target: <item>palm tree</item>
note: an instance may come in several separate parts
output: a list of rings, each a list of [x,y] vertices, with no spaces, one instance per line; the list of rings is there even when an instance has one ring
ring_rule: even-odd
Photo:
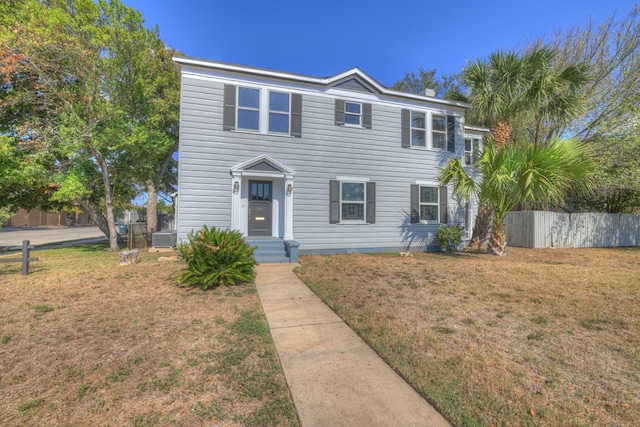
[[[488,247],[488,252],[496,255],[506,255],[507,242],[504,227],[504,221],[508,212],[519,206],[526,208],[538,204],[560,203],[568,190],[589,191],[593,185],[593,164],[590,158],[587,146],[574,139],[563,140],[556,137],[544,144],[529,143],[518,147],[511,145],[498,150],[492,141],[487,141],[480,156],[474,164],[474,168],[479,173],[477,177],[470,176],[459,158],[450,160],[442,169],[439,176],[440,185],[453,183],[455,195],[469,199],[473,193],[486,204],[494,218],[494,222]]]
[[[551,138],[565,125],[579,116],[582,110],[581,92],[589,78],[587,66],[581,65],[570,65],[562,69],[555,65],[556,51],[542,47],[522,55],[515,52],[496,52],[491,54],[488,60],[477,60],[463,68],[462,80],[468,94],[468,100],[472,105],[468,121],[489,127],[496,149],[511,145],[521,136],[523,140],[543,142]],[[479,247],[486,239],[487,233],[492,224],[491,209],[480,199],[480,207],[470,245]],[[552,130],[545,134],[544,129]]]
[[[584,65],[570,65],[562,69],[555,65],[556,51],[542,47],[523,55],[513,52],[493,52],[487,61],[477,59],[463,68],[462,79],[468,93],[468,98],[472,105],[470,119],[491,129],[491,135],[498,148],[512,143],[519,132],[527,131],[526,138],[535,141],[542,142],[554,135],[542,135],[542,129],[549,124],[564,125],[578,117],[584,107],[580,93],[589,79],[588,68]],[[514,127],[516,121],[525,126]],[[552,126],[555,131],[560,126]]]

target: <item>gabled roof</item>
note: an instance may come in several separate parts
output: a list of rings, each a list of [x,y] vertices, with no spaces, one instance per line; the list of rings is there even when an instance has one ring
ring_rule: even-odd
[[[234,166],[230,168],[231,175],[242,173],[250,173],[260,175],[266,175],[281,174],[286,177],[290,176],[291,177],[295,176],[295,171],[278,162],[267,155],[261,155],[254,158]]]
[[[256,76],[273,78],[281,80],[340,88],[346,84],[356,85],[362,89],[373,93],[412,100],[425,101],[466,109],[470,108],[470,104],[457,101],[447,100],[420,94],[407,93],[387,88],[357,67],[352,68],[332,76],[322,78],[293,73],[288,73],[247,66],[242,66],[228,63],[188,57],[172,57],[179,71],[182,66],[188,66],[221,71],[232,72]],[[352,85],[351,90],[355,89]]]

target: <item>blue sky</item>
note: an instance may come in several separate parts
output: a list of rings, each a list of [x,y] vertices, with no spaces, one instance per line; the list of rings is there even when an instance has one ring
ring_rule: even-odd
[[[148,26],[159,25],[162,40],[189,56],[321,77],[329,76],[357,66],[384,85],[389,86],[402,77],[405,71],[416,71],[420,67],[437,69],[440,74],[458,71],[470,60],[486,57],[492,51],[522,47],[528,40],[551,35],[557,30],[583,24],[591,17],[598,23],[614,12],[618,18],[625,16],[633,7],[635,0],[561,0],[439,1],[417,0],[411,1],[309,0],[121,0],[125,4],[141,11]]]

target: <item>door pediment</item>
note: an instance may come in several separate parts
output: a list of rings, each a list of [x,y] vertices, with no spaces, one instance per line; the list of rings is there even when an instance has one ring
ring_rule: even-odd
[[[266,155],[262,155],[232,167],[230,170],[231,176],[244,176],[267,177],[291,179],[295,178],[295,171],[278,162]]]

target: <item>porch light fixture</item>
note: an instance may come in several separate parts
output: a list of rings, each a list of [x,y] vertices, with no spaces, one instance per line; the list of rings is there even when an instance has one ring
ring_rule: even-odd
[[[291,193],[293,189],[293,188],[292,184],[288,184],[287,189],[287,193]]]
[[[239,191],[239,182],[237,181],[235,181],[233,185],[233,192],[236,193]]]

